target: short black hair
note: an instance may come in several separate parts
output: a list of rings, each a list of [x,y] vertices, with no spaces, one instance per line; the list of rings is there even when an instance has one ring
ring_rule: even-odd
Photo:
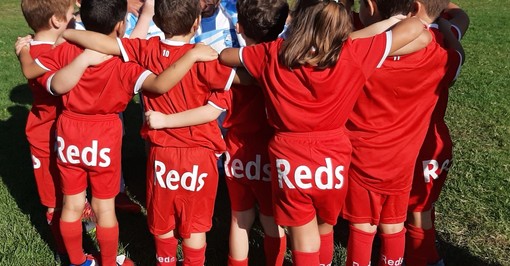
[[[286,0],[238,0],[236,6],[238,13],[238,22],[243,28],[245,35],[258,43],[263,42],[267,42],[275,40],[282,31],[284,27],[289,11],[289,7]]]
[[[88,30],[105,34],[110,34],[114,29],[116,24],[120,21],[124,21],[127,11],[127,0],[82,0],[81,2],[80,13],[81,19],[86,29]]]

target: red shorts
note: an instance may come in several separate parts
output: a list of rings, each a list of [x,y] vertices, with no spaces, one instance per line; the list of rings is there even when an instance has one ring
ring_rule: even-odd
[[[214,151],[209,149],[200,147],[190,148],[184,148],[162,147],[151,145],[147,165],[147,217],[150,232],[154,235],[163,235],[175,229],[182,238],[189,238],[191,233],[201,233],[209,231],[212,225],[212,219],[218,183],[217,157]]]
[[[271,192],[271,179],[270,164],[267,150],[269,139],[265,137],[259,138],[251,136],[250,138],[238,138],[229,134],[226,141],[227,147],[225,166],[226,180],[230,198],[231,206],[232,211],[244,211],[253,208],[258,204],[260,213],[267,216],[273,216],[272,197]]]
[[[396,195],[385,195],[375,192],[369,190],[360,185],[356,180],[351,179],[350,181],[344,208],[341,214],[344,218],[352,223],[369,223],[373,225],[379,225],[380,223],[389,224],[395,224],[403,222],[406,220],[409,192]]]
[[[57,165],[55,156],[51,157],[37,157],[32,154],[32,159],[34,171],[34,175],[41,204],[49,208],[62,207],[62,193],[60,185],[60,174]]]
[[[334,225],[344,204],[347,188],[347,176],[351,153],[351,146],[349,140],[342,130],[302,133],[277,133],[269,144],[269,152],[271,161],[273,198],[274,206],[274,216],[277,224],[284,226],[300,226],[309,222],[316,216],[325,222]]]
[[[64,195],[73,195],[84,191],[87,187],[87,181],[89,181],[91,186],[92,196],[101,199],[109,199],[114,197],[118,194],[120,186],[121,164],[122,126],[118,114],[100,115],[82,115],[64,111],[57,121],[57,145],[58,165],[61,175],[62,188]]]
[[[437,201],[445,182],[449,170],[453,163],[452,154],[452,144],[449,135],[442,141],[438,138],[434,145],[427,145],[427,143],[423,146],[416,164],[412,188],[409,201],[408,212],[423,212],[431,209],[433,204]]]

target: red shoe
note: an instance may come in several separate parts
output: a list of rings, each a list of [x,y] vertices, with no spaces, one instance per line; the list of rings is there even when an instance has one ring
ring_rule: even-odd
[[[128,212],[133,213],[137,213],[141,212],[141,207],[137,203],[133,202],[129,196],[125,193],[119,193],[115,198],[115,208],[120,211]]]

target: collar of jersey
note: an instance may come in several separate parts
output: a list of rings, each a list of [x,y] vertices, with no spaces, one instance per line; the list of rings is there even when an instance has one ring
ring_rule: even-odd
[[[44,41],[40,41],[32,40],[30,43],[30,45],[39,45],[48,44],[53,45],[56,43],[54,42]]]
[[[162,42],[162,43],[173,46],[183,46],[188,43],[181,41],[174,41],[166,39],[160,41]]]

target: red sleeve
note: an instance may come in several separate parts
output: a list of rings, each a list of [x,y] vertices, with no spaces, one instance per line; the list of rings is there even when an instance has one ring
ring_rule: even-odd
[[[207,86],[210,90],[229,90],[235,76],[236,69],[220,64],[218,60],[213,61],[196,63],[198,70],[198,76],[199,80]]]
[[[270,45],[283,40],[279,38],[277,41],[266,43],[261,43],[256,45],[243,47],[239,51],[239,57],[241,61],[246,69],[256,80],[260,80],[264,69],[268,65],[267,62],[268,58],[267,57],[269,53]]]
[[[209,104],[223,111],[229,110],[231,108],[232,100],[232,92],[233,91],[230,90],[226,91],[216,91],[212,93],[208,100],[208,104]]]
[[[36,63],[41,67],[49,71],[54,71],[58,70],[62,68],[72,61],[77,56],[83,51],[75,45],[70,44],[66,42],[60,45],[48,52],[41,55],[35,59]]]
[[[122,57],[124,62],[132,62],[140,64],[143,60],[142,58],[148,46],[148,42],[149,41],[137,38],[133,39],[125,38],[117,38],[117,42],[118,42]]]
[[[122,73],[120,81],[123,89],[125,89],[128,94],[133,95],[139,92],[145,79],[152,73],[141,66],[135,63],[128,62],[128,63],[120,63],[120,73]]]
[[[389,53],[391,48],[392,38],[391,39],[392,34],[390,30],[372,37],[366,38],[354,39],[356,40],[347,39],[346,44],[342,49],[349,49],[350,52],[353,59],[356,60],[364,74],[368,78],[372,74],[375,69],[380,67]]]

